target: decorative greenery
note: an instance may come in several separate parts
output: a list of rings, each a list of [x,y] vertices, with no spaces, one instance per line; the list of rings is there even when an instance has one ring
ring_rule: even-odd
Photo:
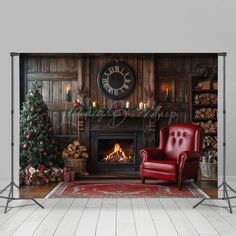
[[[155,108],[148,108],[144,109],[134,108],[126,108],[126,107],[119,104],[120,103],[116,103],[110,108],[98,107],[94,107],[77,104],[69,111],[69,113],[74,114],[78,114],[82,116],[90,116],[94,117],[109,116],[120,116],[139,117],[153,117],[159,113],[162,107],[163,106],[159,105]]]
[[[20,116],[20,164],[22,168],[24,168],[29,165],[36,167],[39,165],[43,165],[47,167],[52,166],[61,166],[63,163],[60,155],[57,151],[57,147],[51,122],[48,113],[48,106],[44,103],[43,98],[39,91],[39,87],[36,81],[26,96],[26,102],[23,103],[23,105]]]
[[[217,68],[210,67],[205,65],[203,65],[196,63],[198,64],[194,64],[192,69],[194,73],[195,72],[200,73],[204,75],[206,77],[213,74],[214,73],[215,73]]]

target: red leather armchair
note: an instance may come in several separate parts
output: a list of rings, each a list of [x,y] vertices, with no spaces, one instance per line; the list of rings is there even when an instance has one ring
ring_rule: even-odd
[[[177,182],[180,190],[182,185],[183,181],[190,179],[194,179],[195,181],[198,179],[199,161],[200,161],[202,144],[204,131],[202,127],[190,124],[174,124],[160,130],[160,143],[159,148],[144,148],[140,150],[140,154],[142,161],[140,167],[140,173],[142,180],[143,185],[146,178],[154,178],[171,181]]]

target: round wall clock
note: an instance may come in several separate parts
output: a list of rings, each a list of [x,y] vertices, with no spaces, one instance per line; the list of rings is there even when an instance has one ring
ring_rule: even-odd
[[[127,63],[118,61],[114,61],[109,63],[104,66],[98,74],[97,79],[97,84],[100,90],[104,96],[113,100],[121,100],[127,97],[133,92],[135,85],[135,79],[134,74],[132,69]]]

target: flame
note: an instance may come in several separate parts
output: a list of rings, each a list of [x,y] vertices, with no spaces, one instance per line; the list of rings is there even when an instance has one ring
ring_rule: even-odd
[[[128,157],[120,146],[120,144],[116,143],[115,144],[113,150],[113,151],[104,158],[103,157],[103,161],[112,161],[116,159],[116,162],[127,162],[131,160],[132,160],[132,156],[130,156]]]

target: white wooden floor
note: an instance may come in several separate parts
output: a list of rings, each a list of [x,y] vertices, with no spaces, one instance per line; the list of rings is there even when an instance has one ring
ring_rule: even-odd
[[[229,235],[236,236],[236,207],[233,208],[234,212],[232,215],[225,209],[220,207],[204,206],[202,205],[196,209],[192,209],[193,204],[199,201],[199,199],[175,198],[149,198],[117,199],[113,198],[99,199],[75,199],[38,199],[45,206],[44,210],[38,207],[30,201],[25,200],[12,202],[11,206],[15,206],[6,214],[3,213],[4,209],[5,200],[0,199],[0,236],[16,235],[20,236],[35,235],[43,236],[52,235],[68,236],[72,235],[87,236],[93,235],[102,236],[131,236],[135,235],[146,236],[158,235],[161,236],[184,235],[188,236],[195,235]],[[216,200],[205,202],[209,204],[217,204],[220,206],[227,206],[225,202]],[[28,206],[22,207],[16,207],[22,204],[29,204]],[[232,202],[233,206],[236,206],[235,198]]]

